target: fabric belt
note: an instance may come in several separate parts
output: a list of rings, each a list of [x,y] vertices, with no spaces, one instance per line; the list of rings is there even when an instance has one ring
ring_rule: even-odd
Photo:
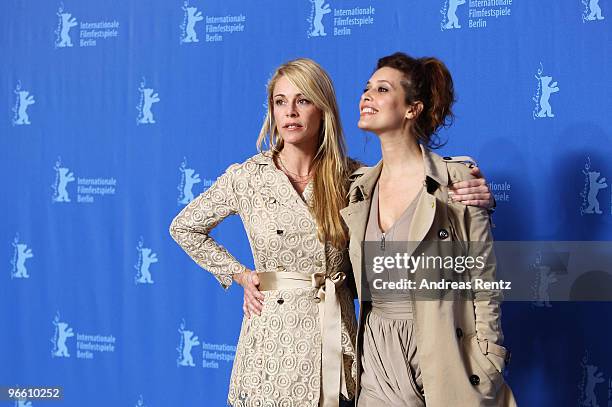
[[[384,319],[401,320],[413,320],[413,305],[411,300],[406,300],[388,301],[390,300],[381,301],[376,299],[372,299],[372,308],[371,312],[374,312]]]
[[[344,283],[346,276],[343,272],[336,272],[329,275],[322,272],[316,272],[310,275],[296,272],[265,272],[257,274],[260,282],[258,289],[262,291],[308,288],[317,289],[314,299],[318,304],[322,343],[321,390],[320,407],[338,407],[340,392],[348,399],[344,371],[341,329],[341,309],[339,300],[336,295],[336,289]]]

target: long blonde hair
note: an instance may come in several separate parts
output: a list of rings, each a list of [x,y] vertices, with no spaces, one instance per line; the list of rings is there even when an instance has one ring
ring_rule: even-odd
[[[347,203],[346,196],[349,171],[349,162],[346,155],[346,147],[333,85],[327,73],[312,59],[300,58],[285,63],[277,69],[267,85],[267,99],[268,109],[257,142],[257,147],[260,152],[266,143],[274,157],[283,149],[284,142],[277,129],[273,113],[273,90],[280,77],[284,77],[294,86],[322,112],[322,120],[318,147],[313,164],[314,173],[313,182],[313,198],[310,205],[310,210],[317,223],[318,238],[322,242],[330,242],[334,247],[341,249],[347,244],[348,236],[339,212]]]

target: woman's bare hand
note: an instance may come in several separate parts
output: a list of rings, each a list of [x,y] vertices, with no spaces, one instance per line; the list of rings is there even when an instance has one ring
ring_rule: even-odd
[[[260,315],[263,308],[264,295],[258,290],[259,280],[256,271],[248,271],[234,275],[234,280],[238,282],[243,287],[244,291],[243,310],[248,319],[253,315]]]
[[[466,205],[481,207],[485,209],[489,209],[495,206],[495,202],[486,181],[478,166],[471,169],[471,174],[476,177],[475,179],[457,182],[451,186],[449,194],[450,194],[453,201],[462,203]]]

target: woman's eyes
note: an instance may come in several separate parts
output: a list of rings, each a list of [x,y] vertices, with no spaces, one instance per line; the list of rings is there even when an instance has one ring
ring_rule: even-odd
[[[296,102],[299,104],[308,105],[312,103],[307,99],[300,99]],[[274,104],[278,106],[282,105],[286,103],[286,101],[282,99],[278,99],[274,101]]]
[[[388,89],[384,87],[379,87],[375,89],[377,90],[375,91],[380,92],[388,92]],[[365,88],[364,90],[363,88],[363,93],[365,93],[371,89],[369,88]]]

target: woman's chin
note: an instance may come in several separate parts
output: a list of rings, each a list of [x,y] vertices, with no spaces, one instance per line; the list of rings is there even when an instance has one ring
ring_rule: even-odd
[[[310,137],[302,135],[290,134],[286,135],[282,135],[283,140],[285,144],[291,145],[295,147],[304,147],[317,144],[317,138],[312,136]]]
[[[367,124],[361,119],[360,119],[357,124],[357,127],[362,130],[367,130]]]
[[[367,120],[360,119],[357,124],[358,128],[365,131],[373,131],[373,129],[371,125],[367,121]]]

